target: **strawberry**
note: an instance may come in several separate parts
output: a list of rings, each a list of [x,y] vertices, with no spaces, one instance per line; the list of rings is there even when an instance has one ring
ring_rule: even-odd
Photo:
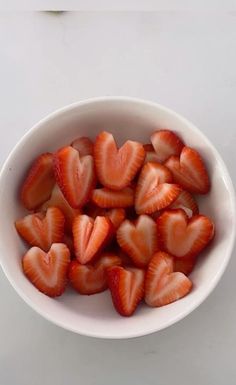
[[[207,245],[213,237],[214,233],[214,225],[208,217],[201,215],[195,215],[190,220],[184,210],[180,209],[175,209],[173,210],[167,210],[162,213],[157,220],[157,225],[160,248],[176,257],[192,257],[198,255]]]
[[[135,265],[139,267],[145,267],[148,263],[153,254],[158,250],[157,235],[157,227],[155,221],[147,215],[141,215],[133,224],[130,220],[125,220],[120,226],[117,231],[117,241],[120,246],[130,257]]]
[[[46,251],[48,251],[53,243],[58,243],[62,242],[64,233],[64,227],[65,219],[63,213],[57,207],[48,208],[45,214],[41,213],[30,214],[23,218],[16,221],[15,226],[17,230],[20,235],[29,245],[33,246],[37,246]]]
[[[208,175],[206,168],[202,159],[197,151],[193,149],[188,147],[184,147],[181,152],[180,157],[176,156],[171,156],[164,164],[169,168],[173,175],[174,181],[180,185],[186,190],[192,193],[201,194],[205,194],[209,192],[210,188],[210,183]]]
[[[137,185],[135,195],[135,209],[138,214],[143,214],[145,213],[150,214],[162,209],[168,206],[176,199],[180,192],[180,189],[178,185],[172,184],[172,176],[170,171],[164,166],[158,163],[148,162],[143,167],[140,174]]]
[[[144,284],[145,274],[142,269],[134,268],[125,268],[117,266],[111,267],[107,270],[108,281],[108,285],[111,292],[112,299],[114,306],[118,313],[124,316],[131,316],[136,309],[139,303],[142,299],[144,294]]]
[[[79,152],[80,156],[81,157],[89,155],[93,155],[93,142],[87,137],[79,137],[72,142],[71,146],[77,150]]]
[[[152,145],[150,144],[146,144],[142,146],[144,147],[146,154],[144,163],[151,162],[158,162],[159,164],[159,160],[158,156],[155,151]]]
[[[74,254],[74,247],[73,240],[71,236],[67,234],[64,234],[64,236],[62,242],[63,243],[67,246],[70,251],[72,257]]]
[[[39,206],[49,198],[55,182],[53,170],[53,154],[49,153],[44,153],[37,158],[34,162],[30,169],[22,186],[21,191],[21,200],[24,206],[29,210],[35,209]]]
[[[95,220],[87,215],[80,215],[75,218],[72,228],[74,242],[75,256],[81,264],[85,264],[91,261],[98,253],[107,242],[110,238],[113,231],[113,226],[109,218],[97,216]]]
[[[174,271],[176,272],[180,272],[188,276],[192,271],[195,265],[197,260],[196,256],[189,256],[191,257],[179,258],[174,258]]]
[[[189,217],[190,217],[199,213],[199,211],[197,203],[193,196],[188,192],[183,190],[182,190],[175,201],[168,207],[172,209],[182,208],[186,213]]]
[[[90,204],[87,208],[87,214],[91,217],[95,219],[97,215],[98,216],[107,216],[111,221],[115,229],[117,229],[126,217],[126,213],[124,209],[120,208],[116,208],[108,210],[107,209],[103,209],[92,204]]]
[[[122,147],[118,149],[115,141],[113,135],[107,132],[101,132],[97,137],[94,146],[94,156],[96,169],[99,181],[106,187],[115,190],[121,190],[129,185],[142,165],[145,157],[145,151],[142,144],[128,140]]]
[[[72,223],[74,219],[77,215],[81,214],[81,210],[72,208],[64,197],[60,189],[57,184],[53,187],[52,193],[50,199],[43,204],[40,208],[43,211],[47,210],[47,208],[52,207],[58,207],[63,213],[65,217],[65,227],[67,231],[67,232],[71,232],[72,224]]]
[[[145,286],[145,301],[149,306],[154,307],[158,307],[166,305],[175,301],[183,297],[188,294],[192,287],[192,282],[183,273],[179,272],[173,272],[173,257],[163,252],[157,252],[152,258],[150,262],[146,273]]]
[[[154,132],[151,136],[151,142],[155,151],[157,155],[159,163],[160,162],[164,162],[172,155],[179,155],[184,145],[183,143],[177,135],[173,132],[169,130],[161,130]]]
[[[53,297],[60,296],[64,291],[66,286],[67,280],[67,272],[70,261],[70,252],[66,245],[60,243],[56,243],[51,246],[50,250],[46,253],[38,247],[33,247],[29,250],[26,253],[23,257],[22,264],[24,273],[37,289],[48,296]]]
[[[107,289],[107,279],[106,272],[107,268],[113,266],[117,266],[121,264],[121,259],[115,255],[111,254],[103,254],[95,265],[84,265],[80,264],[76,259],[70,263],[69,274],[69,279],[72,285],[80,294],[84,294],[89,295],[101,292]]]
[[[81,208],[84,204],[88,202],[92,191],[95,186],[95,180],[96,182],[93,158],[91,155],[80,157],[79,152],[70,146],[68,146],[60,149],[55,153],[54,158],[54,166],[55,176],[58,184],[64,196],[72,208]]]
[[[132,206],[134,202],[134,192],[132,188],[128,187],[122,190],[118,191],[110,190],[106,188],[102,188],[96,189],[93,190],[91,199],[93,203],[102,208],[124,208]]]

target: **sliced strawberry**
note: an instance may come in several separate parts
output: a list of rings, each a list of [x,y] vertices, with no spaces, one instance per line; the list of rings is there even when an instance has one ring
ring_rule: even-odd
[[[20,235],[29,245],[33,246],[37,246],[46,251],[48,251],[53,243],[58,243],[62,242],[64,234],[64,229],[65,219],[63,214],[59,208],[52,207],[47,210],[45,214],[41,213],[30,214],[23,218],[16,221],[15,226],[17,230]]]
[[[107,289],[107,277],[106,272],[107,268],[113,266],[117,266],[121,265],[121,260],[118,256],[111,254],[103,254],[95,265],[83,265],[75,260],[71,262],[69,270],[69,279],[72,285],[80,294],[84,294],[89,295],[101,292]]]
[[[94,147],[94,156],[96,169],[99,180],[105,187],[116,190],[121,190],[129,185],[142,165],[145,157],[145,151],[142,144],[129,140],[119,149],[118,149],[115,141],[113,135],[107,132],[101,132],[96,139]]]
[[[206,168],[202,159],[197,151],[193,149],[188,147],[184,147],[181,152],[180,157],[175,156],[171,156],[164,164],[169,168],[173,175],[174,181],[180,185],[185,189],[192,193],[205,194],[209,192],[210,188],[210,183],[208,174]]]
[[[96,180],[94,166],[93,157],[89,155],[80,158],[79,152],[70,146],[67,146],[57,151],[54,156],[54,166],[55,176],[58,184],[64,196],[72,208],[81,208],[90,198],[91,193],[95,185]]]
[[[125,268],[117,266],[108,269],[107,272],[108,280],[108,284],[111,294],[114,306],[118,313],[124,316],[131,316],[136,309],[139,303],[142,299],[144,294],[144,284],[145,274],[142,269],[134,268]]]
[[[150,262],[146,273],[145,286],[145,301],[149,306],[154,307],[158,307],[166,305],[175,301],[183,297],[188,294],[192,287],[192,282],[183,273],[179,272],[173,272],[173,258],[169,255],[163,252],[157,252],[152,258]]]
[[[118,191],[110,190],[106,188],[101,188],[93,190],[91,199],[93,203],[102,208],[124,208],[132,206],[134,202],[134,192],[132,188],[128,187],[122,190]]]
[[[103,209],[99,207],[92,204],[91,204],[87,207],[87,211],[86,211],[89,216],[95,219],[98,216],[107,216],[111,221],[115,229],[117,229],[126,217],[126,212],[124,209],[120,208],[116,208],[108,210],[107,209]]]
[[[184,145],[182,141],[180,139],[173,131],[167,130],[161,130],[154,132],[151,136],[151,142],[158,157],[158,161],[162,163],[166,161],[171,155],[179,155]]]
[[[148,162],[143,167],[140,174],[137,185],[135,195],[135,208],[137,213],[140,214],[146,213],[150,214],[162,209],[168,206],[176,199],[180,192],[179,186],[171,183],[172,181],[172,176],[170,171],[164,166],[158,163]]]
[[[198,255],[207,245],[214,236],[214,224],[208,217],[201,215],[193,216],[190,220],[184,210],[180,209],[175,209],[173,210],[166,210],[157,220],[157,224],[160,247],[163,250],[177,257],[192,257]]]
[[[186,275],[187,276],[192,272],[197,260],[196,256],[189,256],[191,257],[179,258],[174,258],[174,271],[176,272],[180,272]]]
[[[79,215],[74,220],[72,229],[73,233],[74,241],[75,256],[81,264],[85,264],[91,261],[98,253],[110,238],[110,236],[113,231],[113,226],[109,218],[97,216],[95,220],[87,215]]]
[[[74,254],[74,248],[73,239],[70,235],[66,234],[64,234],[63,240],[62,242],[67,246],[70,251],[72,258]]]
[[[81,214],[81,210],[72,208],[67,201],[63,195],[60,189],[57,184],[53,187],[52,193],[50,199],[43,204],[40,209],[43,211],[47,210],[47,208],[52,207],[58,207],[63,213],[65,217],[66,223],[65,221],[66,230],[71,233],[72,223],[73,221],[76,216]]]
[[[141,267],[145,267],[148,263],[153,254],[158,250],[157,233],[157,228],[156,224],[153,219],[146,215],[140,215],[136,222],[132,223],[130,220],[126,220],[122,223],[117,231],[117,241],[120,246],[130,257],[136,266]]]
[[[168,207],[172,209],[175,209],[180,208],[184,210],[189,217],[190,217],[199,213],[199,211],[197,203],[193,196],[188,192],[184,190],[182,190],[175,201]]]
[[[67,272],[70,261],[70,252],[66,245],[60,243],[56,243],[51,246],[50,250],[46,253],[38,247],[32,247],[24,256],[22,261],[23,271],[27,277],[39,291],[51,297],[60,296],[64,291],[66,286],[67,280]]]
[[[144,163],[151,162],[158,162],[159,164],[159,160],[158,156],[155,151],[152,145],[153,144],[144,144],[143,146],[145,150],[146,154],[146,155]]]
[[[28,210],[32,210],[38,207],[50,197],[55,182],[53,168],[53,154],[49,153],[44,153],[37,158],[34,162],[30,169],[22,186],[21,191],[21,200],[23,204]]]
[[[89,155],[93,155],[93,142],[87,137],[79,137],[72,142],[71,146],[77,150],[78,152],[79,150],[80,157],[81,157]]]

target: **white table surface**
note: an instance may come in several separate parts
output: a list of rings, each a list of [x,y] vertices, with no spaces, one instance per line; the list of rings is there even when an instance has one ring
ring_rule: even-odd
[[[217,12],[101,13],[65,13],[56,15],[47,13],[0,13],[0,134],[0,158],[1,164],[11,149],[25,132],[37,121],[53,110],[72,102],[93,96],[106,95],[128,95],[154,100],[170,107],[192,120],[209,138],[221,153],[235,183],[236,174],[236,13],[228,11]],[[230,263],[219,285],[206,301],[188,317],[170,328],[155,334],[137,339],[116,341],[92,339],[73,334],[51,324],[28,307],[15,292],[0,269],[0,385],[7,385],[118,385],[123,384],[154,385],[235,385],[236,381],[236,284],[236,253],[234,252]]]

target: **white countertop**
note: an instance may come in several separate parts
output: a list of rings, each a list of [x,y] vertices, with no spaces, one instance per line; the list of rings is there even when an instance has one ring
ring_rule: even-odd
[[[0,104],[0,158],[1,164],[11,149],[23,134],[37,121],[53,110],[72,102],[93,96],[108,95],[125,95],[151,99],[178,111],[196,124],[209,138],[221,153],[235,183],[236,175],[236,13],[229,11],[209,12],[109,13],[0,13]],[[218,286],[206,301],[189,316],[174,326],[153,335],[132,340],[110,341],[83,337],[58,328],[42,318],[27,306],[14,291],[0,269],[0,385],[7,385],[127,385],[180,385],[236,385],[236,307],[235,296],[236,252]]]

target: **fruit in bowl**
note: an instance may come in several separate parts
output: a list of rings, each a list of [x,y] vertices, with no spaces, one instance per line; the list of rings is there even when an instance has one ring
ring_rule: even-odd
[[[78,103],[56,113],[42,121],[25,136],[7,160],[2,172],[0,189],[2,216],[6,218],[0,238],[2,251],[1,264],[7,276],[20,295],[36,310],[49,319],[66,328],[83,334],[101,337],[123,338],[141,335],[162,329],[182,318],[201,303],[217,283],[229,259],[234,237],[234,201],[232,185],[225,166],[214,148],[200,132],[188,122],[173,112],[153,103],[126,98],[107,98]],[[13,222],[21,237],[14,230]],[[215,226],[217,234],[213,240]],[[112,301],[118,313],[112,307]]]

